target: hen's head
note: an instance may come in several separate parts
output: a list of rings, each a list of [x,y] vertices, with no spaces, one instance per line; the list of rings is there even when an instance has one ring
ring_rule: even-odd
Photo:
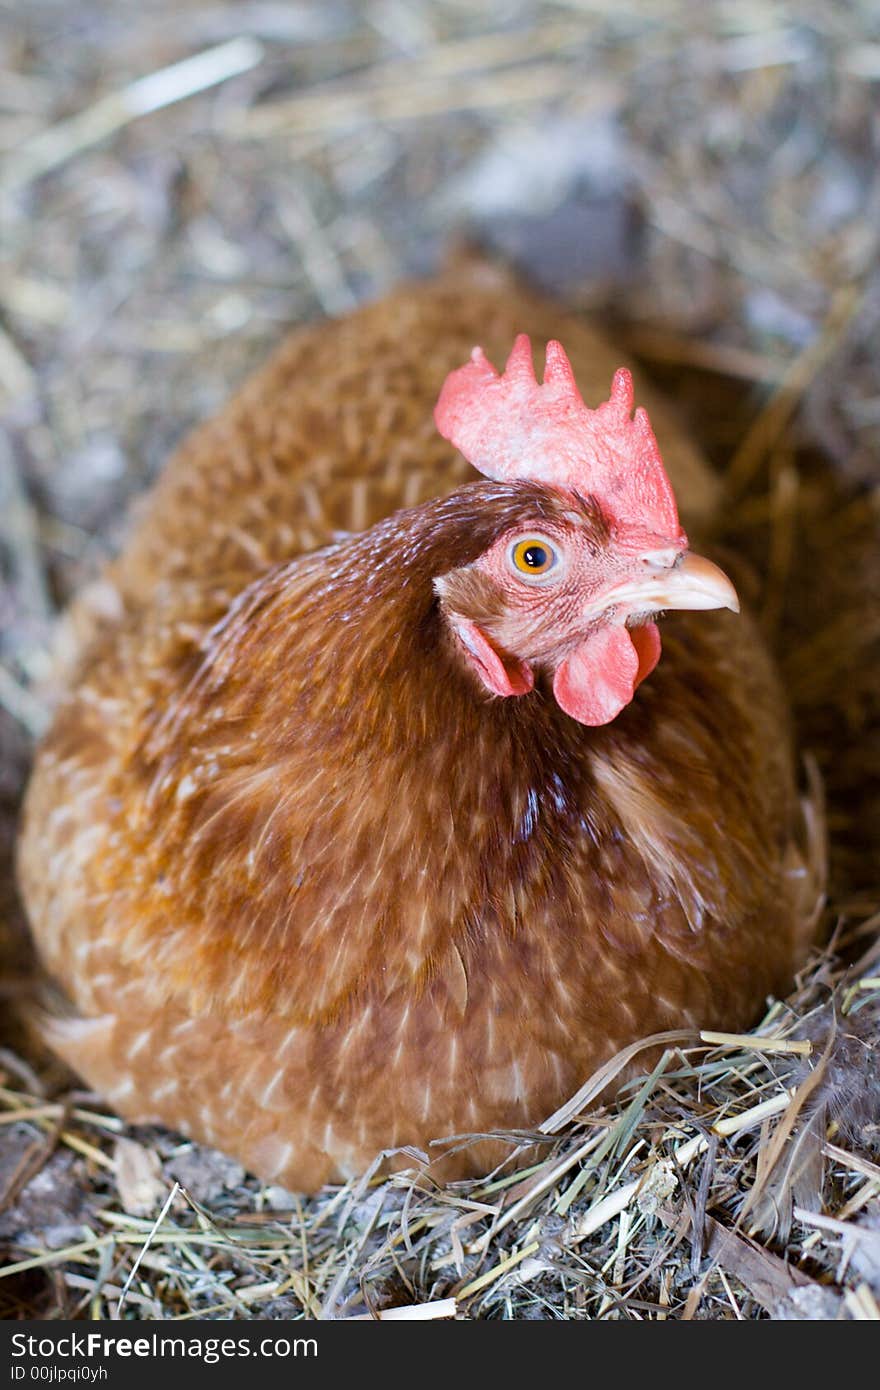
[[[585,406],[560,343],[548,343],[543,385],[536,382],[528,336],[519,335],[502,376],[477,347],[470,362],[447,377],[435,411],[436,426],[482,474],[499,481],[539,484],[547,491],[547,506],[535,510],[535,523],[505,531],[472,563],[440,577],[435,584],[443,610],[465,658],[488,691],[503,697],[525,695],[533,686],[536,666],[552,670],[554,694],[562,710],[585,725],[600,725],[614,720],[658,662],[662,643],[652,616],[663,609],[739,608],[735,590],[720,568],[688,551],[673,495],[647,415],[641,408],[633,415],[632,379],[624,368],[615,373],[610,398],[593,411]]]

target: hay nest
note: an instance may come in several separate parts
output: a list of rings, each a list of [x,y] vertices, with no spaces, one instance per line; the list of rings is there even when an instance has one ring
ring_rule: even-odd
[[[657,1066],[610,1102],[601,1088],[614,1063],[542,1127],[535,1165],[439,1190],[412,1176],[366,1177],[307,1200],[251,1180],[231,1161],[158,1130],[127,1127],[11,1030],[0,1062],[0,1317],[149,1317],[880,1318],[880,947],[880,585],[878,273],[880,19],[871,5],[809,6],[757,0],[735,18],[727,5],[510,2],[499,16],[450,0],[380,0],[365,7],[208,3],[35,0],[0,16],[0,410],[0,536],[5,582],[0,633],[0,985],[7,1008],[31,989],[32,967],[10,877],[15,815],[32,742],[46,719],[38,694],[57,608],[117,545],[126,508],[189,425],[215,408],[293,321],[340,311],[433,263],[454,229],[466,226],[541,282],[613,323],[622,341],[678,399],[694,433],[728,479],[727,537],[755,566],[751,599],[779,656],[814,785],[824,785],[830,846],[826,947],[748,1036],[667,1034]]]

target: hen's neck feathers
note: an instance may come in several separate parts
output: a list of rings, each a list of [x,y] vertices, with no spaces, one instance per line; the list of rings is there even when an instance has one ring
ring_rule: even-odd
[[[444,498],[395,515],[368,531],[274,569],[249,586],[205,637],[192,674],[146,741],[147,757],[164,759],[177,753],[177,731],[197,720],[244,719],[257,723],[272,745],[282,747],[288,738],[318,752],[343,739],[347,756],[367,743],[374,753],[417,748],[433,723],[444,733],[464,722],[521,723],[515,708],[488,710],[490,701],[458,656],[435,595],[434,580],[473,561],[500,534],[514,527],[536,525],[564,512],[567,504],[539,485],[475,483]]]

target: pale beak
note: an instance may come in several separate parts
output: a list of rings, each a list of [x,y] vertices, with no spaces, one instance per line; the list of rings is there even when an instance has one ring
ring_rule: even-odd
[[[703,557],[686,551],[672,568],[657,576],[658,607],[669,609],[687,609],[692,610],[726,608],[738,614],[740,606],[735,588],[724,572],[714,563]]]
[[[704,610],[726,608],[738,613],[741,607],[733,584],[720,568],[705,558],[686,551],[671,564],[657,564],[652,556],[643,557],[644,575],[629,580],[603,597],[604,606],[625,604],[630,612],[657,610]]]

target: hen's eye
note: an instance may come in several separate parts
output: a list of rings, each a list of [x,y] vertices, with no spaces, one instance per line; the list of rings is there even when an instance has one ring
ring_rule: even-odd
[[[556,565],[558,557],[555,549],[546,539],[539,537],[531,537],[520,540],[513,545],[510,552],[510,558],[513,568],[521,575],[536,577],[546,574]]]

